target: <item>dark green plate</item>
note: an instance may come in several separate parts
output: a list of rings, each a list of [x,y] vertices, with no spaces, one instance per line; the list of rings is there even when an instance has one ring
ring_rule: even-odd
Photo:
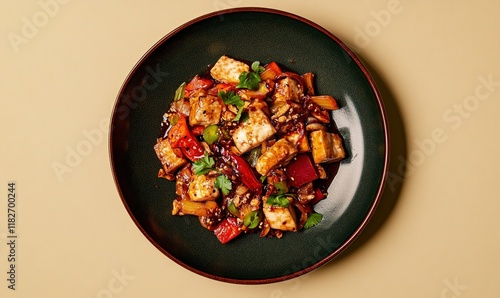
[[[239,8],[212,13],[188,22],[167,35],[151,48],[134,67],[119,93],[113,113],[110,137],[110,157],[117,187],[128,213],[146,238],[163,253],[177,263],[201,275],[226,282],[254,284],[281,281],[304,274],[323,265],[341,253],[359,234],[373,214],[381,195],[388,167],[388,130],[382,101],[373,80],[358,58],[340,40],[320,26],[301,17],[280,11],[258,8]],[[264,63],[274,61],[298,73],[313,72],[318,94],[329,94],[338,99],[340,109],[333,112],[333,117],[345,142],[347,157],[341,164],[329,190],[329,197],[318,204],[315,209],[324,215],[323,221],[316,227],[296,233],[286,233],[282,239],[261,238],[257,235],[244,235],[225,245],[220,244],[213,234],[200,226],[196,217],[171,216],[172,200],[176,197],[174,183],[156,177],[160,164],[153,150],[162,118],[178,85],[205,71],[223,54],[236,58]]]

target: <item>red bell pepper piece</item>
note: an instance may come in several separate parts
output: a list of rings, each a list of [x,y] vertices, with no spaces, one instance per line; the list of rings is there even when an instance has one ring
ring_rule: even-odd
[[[214,233],[218,239],[222,244],[224,244],[230,241],[235,238],[242,233],[242,230],[238,226],[236,218],[232,217],[227,217],[214,229]]]
[[[306,154],[300,154],[296,156],[296,159],[289,163],[286,167],[286,171],[289,182],[289,185],[299,188],[301,186],[309,182],[311,182],[317,179],[318,175],[311,161],[310,157]]]
[[[246,160],[239,156],[229,152],[229,157],[235,167],[236,172],[238,173],[244,185],[248,187],[252,191],[257,194],[261,194],[262,190],[262,184],[256,177],[251,166],[246,162]]]
[[[314,199],[310,201],[310,205],[313,206],[319,202],[320,201],[326,198],[326,196],[320,188],[316,188],[314,194]]]
[[[208,90],[208,94],[210,95],[217,96],[219,92],[220,91],[227,92],[236,90],[235,86],[234,86],[230,84],[222,83],[218,83],[210,89]]]
[[[193,162],[200,158],[204,156],[205,152],[203,147],[190,130],[189,130],[185,116],[181,116],[177,123],[169,130],[168,137],[169,141],[172,148],[180,148],[185,156]]]
[[[188,91],[193,91],[199,89],[206,89],[211,88],[214,82],[210,79],[201,77],[197,75],[185,86],[185,90]]]
[[[204,131],[205,127],[201,125],[196,125],[191,128],[191,132],[194,134],[192,135],[199,136],[203,134],[203,129]]]

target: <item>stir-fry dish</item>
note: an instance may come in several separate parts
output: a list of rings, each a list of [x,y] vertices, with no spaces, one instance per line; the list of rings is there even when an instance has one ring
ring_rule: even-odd
[[[177,198],[173,201],[172,214],[197,216],[201,225],[214,233],[221,243],[226,243],[244,233],[258,233],[262,237],[282,237],[285,231],[294,232],[316,226],[324,216],[314,211],[315,204],[327,197],[325,182],[328,177],[325,164],[338,162],[345,157],[341,136],[335,133],[331,110],[338,109],[337,101],[330,95],[315,95],[314,73],[299,74],[285,70],[274,61],[263,66],[257,61],[250,64],[223,55],[205,74],[197,75],[187,83],[182,83],[176,91],[173,100],[161,123],[161,132],[154,149],[162,165],[157,176],[175,181]]]

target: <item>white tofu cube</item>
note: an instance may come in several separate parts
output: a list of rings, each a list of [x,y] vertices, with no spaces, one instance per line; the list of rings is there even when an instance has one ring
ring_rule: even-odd
[[[236,129],[232,137],[236,147],[242,154],[258,146],[263,142],[268,139],[276,133],[275,129],[272,125],[269,119],[263,111],[259,109],[249,109],[249,119],[242,123],[241,126]]]
[[[287,164],[298,152],[297,148],[295,146],[285,139],[281,139],[276,142],[261,155],[257,161],[256,166],[256,171],[262,175],[267,175],[268,172],[273,169]]]
[[[271,228],[279,230],[288,231],[297,231],[296,214],[291,204],[287,207],[282,207],[270,205],[266,203],[263,206],[263,211],[266,218]],[[289,198],[290,201],[293,198]]]
[[[200,125],[207,126],[213,124],[218,124],[220,120],[223,106],[217,96],[208,95],[203,92],[198,92],[189,98],[191,108],[189,116],[189,123],[191,126]]]
[[[215,182],[216,178],[215,176],[201,175],[194,175],[194,179],[189,185],[188,193],[191,200],[194,201],[199,201],[216,200],[220,193],[219,189],[215,187]]]
[[[216,80],[224,83],[233,84],[239,84],[239,77],[243,71],[249,73],[250,68],[247,64],[225,56],[221,56],[215,64],[210,71],[211,76]]]
[[[166,174],[172,173],[173,172],[180,167],[186,164],[187,160],[183,158],[176,155],[169,142],[167,139],[159,139],[155,145],[154,149],[161,163]]]
[[[325,163],[339,161],[345,158],[345,153],[344,149],[342,145],[342,141],[339,135],[327,132],[323,130],[317,130],[310,133],[312,148],[312,154],[314,162],[318,164],[321,163]]]
[[[276,84],[274,95],[274,99],[277,101],[286,101],[288,100],[297,101],[303,96],[304,90],[302,85],[294,79],[290,77],[285,77]]]

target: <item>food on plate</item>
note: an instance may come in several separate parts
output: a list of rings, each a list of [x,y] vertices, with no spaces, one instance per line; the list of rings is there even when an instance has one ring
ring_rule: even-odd
[[[154,149],[162,166],[157,176],[176,182],[176,197],[173,201],[172,215],[197,215],[202,226],[214,233],[221,243],[226,243],[244,233],[257,233],[262,237],[282,237],[285,231],[294,232],[317,225],[323,217],[313,209],[315,204],[327,197],[325,184],[329,179],[325,165],[339,162],[346,156],[341,137],[335,128],[331,111],[339,108],[333,96],[315,94],[313,73],[300,74],[282,69],[277,62],[271,62],[263,66],[258,62],[248,63],[222,55],[208,73],[195,75],[189,82],[180,84],[161,124],[162,129]]]

